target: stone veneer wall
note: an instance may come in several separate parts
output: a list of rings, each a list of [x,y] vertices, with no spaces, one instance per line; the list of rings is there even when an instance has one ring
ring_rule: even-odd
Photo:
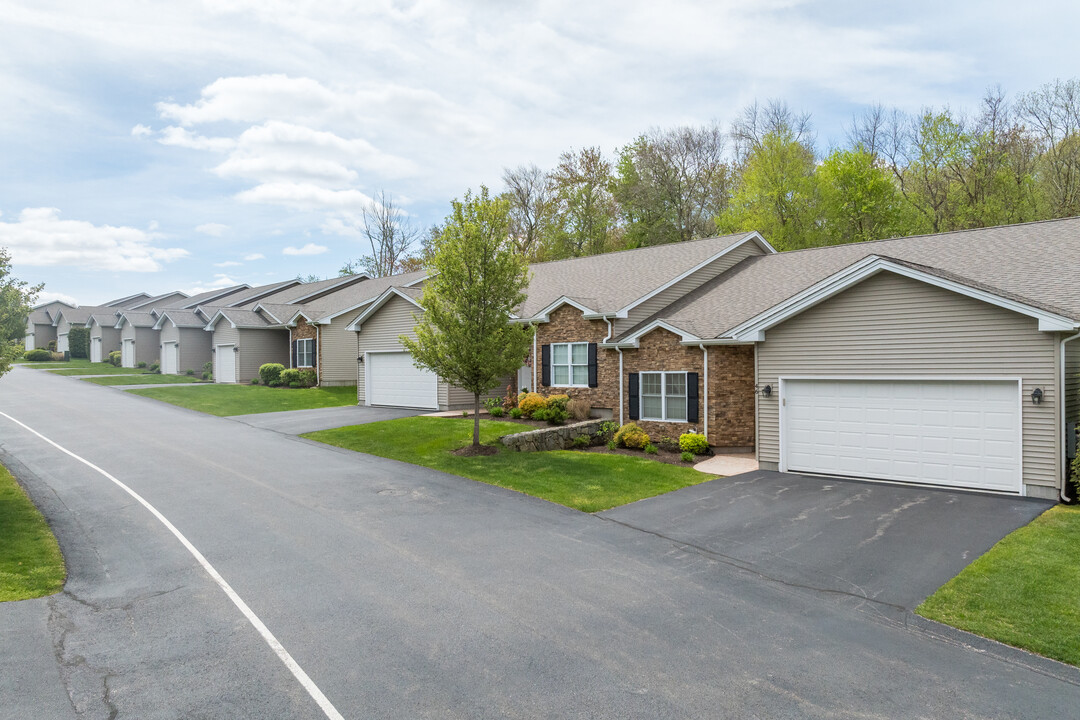
[[[538,324],[536,334],[537,358],[533,358],[536,380],[536,390],[545,395],[565,394],[574,399],[583,399],[589,402],[592,408],[610,410],[617,421],[618,417],[618,356],[614,351],[599,349],[597,355],[597,370],[598,388],[587,388],[546,386],[541,385],[540,348],[545,344],[568,342],[603,342],[609,332],[607,322],[602,320],[588,320],[583,317],[581,311],[570,305],[564,305],[550,313],[550,322]]]
[[[313,325],[309,324],[303,317],[298,318],[296,327],[290,328],[290,344],[289,348],[290,358],[290,364],[292,357],[292,342],[301,339],[317,339],[317,328]],[[316,361],[318,375],[321,379],[322,352],[322,348],[316,348]]]
[[[572,447],[574,438],[583,435],[592,435],[599,431],[600,427],[607,420],[599,419],[594,419],[568,425],[542,428],[505,436],[501,438],[501,442],[510,449],[523,452],[545,451],[567,449]]]

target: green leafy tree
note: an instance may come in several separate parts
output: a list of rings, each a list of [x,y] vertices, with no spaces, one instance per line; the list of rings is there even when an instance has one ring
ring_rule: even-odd
[[[860,145],[854,149],[833,151],[821,164],[816,172],[820,196],[820,205],[824,241],[829,244],[836,244],[874,240],[906,234],[913,221],[910,208],[906,205],[889,172],[876,161],[874,156]]]
[[[43,285],[30,286],[24,281],[18,279],[11,275],[10,255],[6,248],[0,248],[0,344],[0,377],[10,370],[12,361],[22,353],[28,315]]]
[[[90,331],[88,327],[73,326],[69,329],[68,338],[70,356],[73,358],[89,358],[89,351]]]
[[[524,301],[529,278],[527,261],[512,248],[508,239],[509,223],[509,203],[504,199],[490,197],[487,187],[482,187],[478,196],[468,192],[462,201],[456,200],[440,235],[432,240],[428,266],[434,274],[424,286],[420,301],[424,313],[416,317],[415,340],[403,335],[400,339],[419,367],[427,368],[443,379],[474,394],[474,420],[473,447],[480,445],[479,420],[480,398],[519,368],[530,347],[533,331],[532,327],[510,322],[511,313]]]
[[[554,196],[553,220],[554,226],[544,255],[547,260],[597,254],[615,249],[617,242],[617,204],[611,192],[612,179],[612,166],[598,147],[589,147],[576,152],[570,151],[563,153],[558,166],[550,175]]]

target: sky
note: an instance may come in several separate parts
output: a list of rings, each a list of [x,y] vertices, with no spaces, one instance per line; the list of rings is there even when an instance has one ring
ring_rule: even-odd
[[[484,183],[497,191],[504,168],[531,162],[548,169],[564,150],[597,145],[611,154],[649,128],[718,122],[727,128],[749,102],[779,99],[812,116],[820,151],[841,144],[852,116],[875,102],[913,112],[928,106],[974,110],[986,89],[996,84],[1013,94],[1080,74],[1080,51],[1073,35],[1080,13],[1076,3],[934,2],[669,1],[529,2],[342,2],[338,0],[0,2],[0,246],[9,249],[16,277],[46,286],[41,297],[89,305],[138,292],[199,291],[241,283],[257,285],[302,275],[334,276],[344,263],[365,253],[358,229],[362,207],[378,191],[389,193],[419,228],[443,220],[451,200]]]

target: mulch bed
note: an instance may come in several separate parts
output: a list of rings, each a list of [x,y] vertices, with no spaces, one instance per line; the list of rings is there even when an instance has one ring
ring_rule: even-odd
[[[482,445],[476,446],[470,445],[453,451],[452,452],[453,455],[464,457],[485,456],[495,455],[500,452],[499,448],[491,445]]]
[[[653,455],[647,454],[642,451],[623,448],[610,449],[605,445],[597,445],[578,451],[608,454],[626,455],[678,466],[691,467],[704,458],[695,456],[695,458],[692,462],[686,463],[681,460],[681,453],[677,452],[670,452],[658,448],[657,454]]]

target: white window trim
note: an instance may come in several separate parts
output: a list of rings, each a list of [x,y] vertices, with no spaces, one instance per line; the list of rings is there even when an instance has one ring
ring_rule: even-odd
[[[588,368],[589,364],[588,357],[588,342],[566,342],[562,343],[551,343],[550,348],[550,357],[551,387],[589,388],[588,381]],[[569,383],[555,383],[555,346],[567,346],[567,364],[559,364],[560,367],[567,367]],[[586,362],[582,365],[576,365],[572,362],[573,354],[573,345],[583,345],[586,349]],[[578,384],[573,383],[573,367],[586,367],[586,383]]]
[[[297,350],[296,354],[297,360],[297,368],[310,368],[314,366],[311,363],[313,345],[308,346],[307,356],[308,364],[301,363],[301,343],[314,343],[314,338],[302,338],[297,340]]]
[[[689,390],[688,371],[644,371],[639,373],[639,389],[640,419],[644,421],[669,422],[688,422],[689,410]],[[685,393],[681,396],[685,402],[686,418],[668,418],[668,398],[666,380],[668,375],[684,375],[684,383]],[[644,375],[661,375],[661,389],[662,417],[647,417],[644,410],[645,406]],[[658,396],[650,394],[649,398]]]

